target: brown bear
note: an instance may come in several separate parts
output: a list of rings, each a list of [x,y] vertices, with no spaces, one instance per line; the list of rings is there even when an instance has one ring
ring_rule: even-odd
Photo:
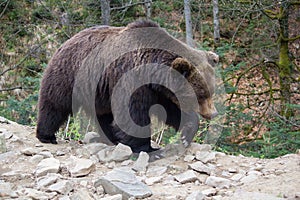
[[[37,130],[37,138],[44,143],[57,143],[55,134],[70,114],[76,112],[81,106],[94,119],[98,122],[100,134],[103,133],[113,144],[122,143],[130,146],[134,152],[144,151],[149,152],[156,150],[151,147],[150,114],[155,114],[158,118],[182,133],[182,140],[185,146],[189,145],[198,129],[198,113],[209,120],[218,114],[212,100],[215,79],[213,66],[218,62],[218,56],[212,52],[200,51],[189,47],[169,34],[155,23],[147,20],[142,20],[131,23],[126,27],[119,27],[99,26],[86,29],[80,32],[64,43],[54,54],[45,71],[41,84],[39,99],[39,108]]]

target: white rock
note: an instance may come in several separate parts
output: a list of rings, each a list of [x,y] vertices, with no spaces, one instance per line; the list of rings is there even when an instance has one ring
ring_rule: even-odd
[[[70,200],[93,200],[94,198],[92,197],[87,189],[81,189],[75,192],[70,196]]]
[[[106,148],[107,146],[106,144],[102,143],[92,143],[84,145],[84,149],[86,149],[89,153],[91,155],[95,155],[100,151]]]
[[[257,180],[258,176],[253,174],[251,175],[246,176],[241,179],[240,180],[241,183],[247,184],[256,180]]]
[[[112,169],[116,167],[116,162],[114,161],[107,163],[106,167],[107,165],[107,168]]]
[[[45,158],[41,155],[35,155],[31,157],[30,157],[29,161],[33,164],[37,164],[38,163]]]
[[[36,169],[35,172],[36,176],[43,176],[47,174],[48,173],[57,173],[59,171],[60,165],[60,161],[54,158],[48,158],[44,159],[38,164]]]
[[[88,159],[79,158],[73,157],[74,163],[75,161],[75,166],[73,165],[74,167],[70,167],[69,171],[70,171],[72,177],[79,177],[88,175],[95,167],[95,166],[94,162]]]
[[[220,177],[211,176],[207,178],[205,184],[213,187],[220,188],[229,188],[231,183],[230,180]]]
[[[196,191],[192,193],[185,199],[188,200],[201,200],[205,199],[205,195],[201,192],[200,191]]]
[[[23,194],[24,194],[31,199],[35,199],[44,200],[53,199],[53,197],[57,194],[56,192],[48,193],[42,192],[35,189],[30,188],[26,188],[23,190]]]
[[[122,195],[121,194],[117,194],[112,196],[102,198],[99,200],[122,200]]]
[[[48,174],[47,176],[41,177],[37,179],[37,186],[38,188],[42,188],[50,185],[55,183],[61,176],[57,174]]]
[[[147,172],[146,171],[146,176],[151,177],[156,176],[160,176],[166,172],[167,171],[167,167],[161,166],[149,166]]]
[[[195,158],[195,156],[191,155],[187,155],[184,157],[184,161],[187,162],[192,162]]]
[[[149,155],[145,152],[140,152],[139,155],[138,159],[135,162],[132,169],[138,172],[145,171],[146,171],[146,169],[149,163]]]
[[[212,196],[216,194],[217,192],[218,191],[214,188],[208,188],[210,189],[203,190],[202,193],[203,194],[206,196]]]
[[[97,156],[100,162],[109,162],[113,161],[111,155],[114,147],[113,147],[110,146],[106,148],[101,150],[97,153]]]
[[[190,164],[189,165],[190,168],[196,171],[201,173],[205,173],[209,175],[210,175],[213,170],[213,169],[207,166],[200,161],[197,161],[197,162]]]
[[[58,192],[60,194],[67,194],[74,189],[74,184],[70,181],[66,180],[62,180],[64,181],[61,181],[49,186],[47,190],[51,192]]]
[[[261,172],[257,171],[250,171],[246,174],[249,175],[253,175],[260,176],[263,174]]]
[[[234,181],[238,181],[244,177],[244,175],[242,174],[237,174],[233,175],[230,179]]]
[[[216,152],[201,151],[197,151],[196,154],[196,159],[204,163],[206,163],[211,162],[216,160],[215,153]]]
[[[55,154],[57,155],[55,156],[63,156],[67,153],[64,151],[59,150],[58,151],[57,150]]]
[[[196,154],[197,151],[211,151],[212,147],[211,146],[207,144],[191,143],[189,147],[188,146],[188,151],[192,153],[192,154]]]
[[[239,171],[235,168],[230,168],[229,167],[228,172],[233,173],[237,173]]]
[[[122,162],[121,165],[122,166],[126,166],[130,165],[134,163],[132,160],[126,160]]]
[[[113,195],[118,194],[122,194],[123,198],[126,199],[133,197],[140,199],[140,198],[144,198],[148,197],[152,195],[152,193],[148,186],[143,183],[139,181],[133,173],[129,171],[125,171],[121,169],[115,169],[109,172],[99,180],[95,182],[95,187],[100,184],[102,185],[106,193]]]
[[[101,138],[99,134],[95,132],[89,132],[85,134],[83,141],[83,143],[87,144],[90,143],[99,143],[101,142]]]
[[[145,179],[145,183],[150,186],[161,181],[163,178],[163,176],[156,176],[158,177],[153,177],[147,178]]]
[[[38,154],[40,151],[41,150],[34,148],[31,147],[27,148],[23,149],[22,148],[21,153],[27,156],[30,156]]]
[[[11,183],[5,182],[0,182],[0,197],[16,197],[18,196],[14,190],[13,189],[13,185]]]
[[[45,158],[52,158],[53,156],[51,152],[49,151],[41,151],[43,152],[39,152],[38,155],[41,155]]]
[[[194,171],[193,170],[189,170],[185,172],[180,174],[175,175],[174,178],[179,182],[183,184],[189,182],[193,182],[197,180],[198,179]]]
[[[132,155],[132,151],[130,147],[123,144],[119,143],[115,148],[113,151],[111,157],[112,155],[112,160],[117,161],[123,161],[127,159]]]

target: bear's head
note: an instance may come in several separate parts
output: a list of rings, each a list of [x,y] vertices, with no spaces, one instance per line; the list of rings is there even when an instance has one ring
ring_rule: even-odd
[[[201,64],[196,66],[189,61],[185,58],[181,57],[176,58],[172,63],[172,68],[176,70],[184,76],[192,87],[197,97],[198,102],[199,106],[199,114],[203,117],[207,119],[211,119],[218,115],[218,113],[214,105],[212,98],[214,93],[215,87],[215,71],[213,67],[218,63],[219,59],[218,55],[212,52],[205,52],[206,57],[205,62],[201,62]]]

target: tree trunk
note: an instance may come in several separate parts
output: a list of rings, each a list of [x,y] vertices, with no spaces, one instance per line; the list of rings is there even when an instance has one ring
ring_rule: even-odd
[[[149,0],[146,4],[145,2],[146,14],[146,18],[149,19],[151,18],[151,8],[152,0]]]
[[[218,0],[214,0],[212,1],[213,3],[213,10],[214,26],[214,40],[215,44],[218,44],[220,41],[220,33],[219,18],[219,9]]]
[[[192,28],[191,13],[190,4],[190,0],[184,0],[184,12],[185,16],[186,32],[186,41],[187,45],[191,46],[192,47],[194,46],[193,35]]]
[[[287,117],[285,118],[289,118],[292,114],[292,110],[287,105],[291,103],[291,93],[290,89],[291,81],[291,73],[292,63],[291,59],[289,55],[289,39],[289,28],[288,24],[289,18],[289,2],[282,2],[282,4],[280,8],[280,17],[278,18],[279,22],[279,60],[278,64],[279,68],[280,89],[281,97],[281,115]]]
[[[101,13],[102,21],[102,25],[109,25],[110,23],[110,0],[100,0],[101,6]]]

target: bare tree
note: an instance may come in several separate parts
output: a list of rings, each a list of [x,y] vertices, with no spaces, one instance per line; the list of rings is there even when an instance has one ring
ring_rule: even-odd
[[[213,5],[213,10],[214,26],[214,41],[216,44],[220,42],[220,33],[219,18],[219,9],[218,0],[214,0],[212,1]]]
[[[110,5],[110,0],[100,0],[101,6],[101,10],[102,24],[105,25],[109,25],[110,23],[110,10],[111,12]]]
[[[146,11],[146,18],[149,19],[151,18],[151,8],[152,0],[148,0],[150,1],[146,1],[145,5]]]
[[[193,35],[192,28],[191,13],[190,4],[190,0],[184,0],[184,12],[185,16],[186,32],[186,42],[188,45],[193,47],[194,46]]]

